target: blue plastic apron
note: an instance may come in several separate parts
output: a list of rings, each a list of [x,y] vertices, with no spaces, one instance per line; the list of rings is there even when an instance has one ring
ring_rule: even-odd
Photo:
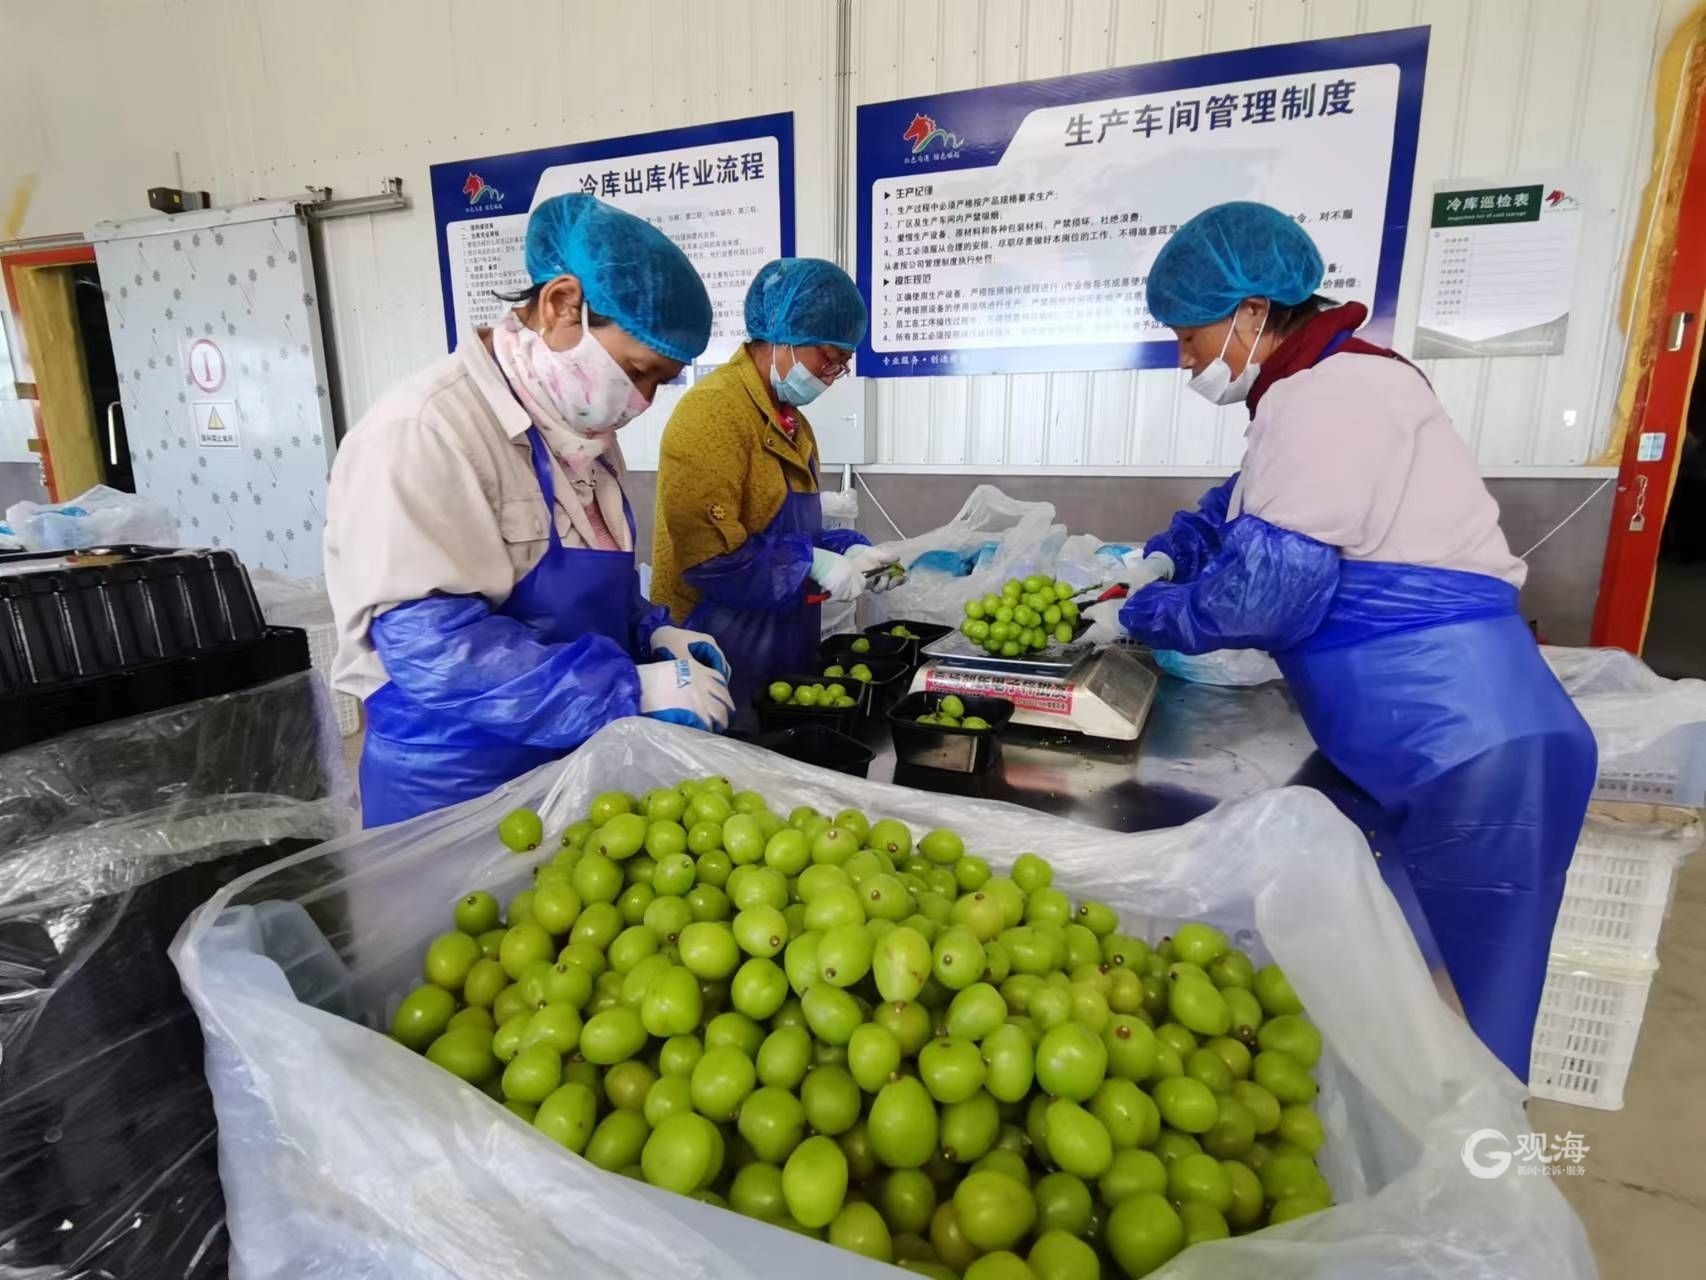
[[[368,725],[360,766],[360,789],[365,827],[384,825],[484,794],[505,782],[565,754],[560,749],[517,744],[415,703],[394,684],[387,683],[365,701]],[[635,553],[564,547],[557,530],[554,475],[550,455],[536,426],[527,431],[533,469],[545,504],[549,546],[539,562],[519,580],[496,614],[527,624],[546,643],[567,643],[589,634],[606,636],[633,654],[635,639],[628,603],[634,591]],[[624,498],[631,547],[634,543],[634,514]]]
[[[1517,589],[1485,575],[1417,566],[1346,560],[1330,614],[1310,640],[1276,657],[1322,754],[1380,805],[1393,841],[1382,868],[1401,905],[1424,916],[1423,950],[1432,936],[1474,1031],[1519,1078],[1527,1080],[1532,1032],[1544,981],[1551,934],[1596,772],[1596,747],[1591,732],[1549,668],[1517,610]]]
[[[743,720],[750,715],[751,703],[761,681],[781,675],[811,672],[820,640],[821,608],[804,602],[803,596],[798,609],[766,610],[741,609],[704,599],[691,612],[684,626],[713,635],[734,671],[729,685],[737,716]],[[762,532],[766,535],[804,533],[814,537],[823,530],[823,518],[819,492],[795,492],[790,488],[778,512]],[[812,471],[815,484],[817,470],[814,462]]]

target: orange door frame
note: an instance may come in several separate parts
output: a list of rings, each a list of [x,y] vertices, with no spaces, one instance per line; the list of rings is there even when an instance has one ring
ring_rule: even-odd
[[[0,276],[3,280],[7,305],[14,320],[14,331],[22,341],[23,335],[21,316],[14,277],[15,271],[20,268],[91,263],[96,260],[93,245],[74,245],[60,248],[0,254]],[[45,483],[51,501],[60,501],[62,497],[57,491],[49,448],[44,431],[38,397],[34,403],[33,414]]]
[[[1706,313],[1706,157],[1706,127],[1701,120],[1706,107],[1706,82],[1703,78],[1682,122],[1694,135],[1683,139],[1677,152],[1686,164],[1670,260],[1659,272],[1661,301],[1636,320],[1638,342],[1631,359],[1651,351],[1651,360],[1636,389],[1626,430],[1592,633],[1592,644],[1641,653],[1650,615],[1661,537],[1675,482]],[[1657,458],[1641,461],[1642,440],[1647,438],[1651,455],[1654,436],[1662,437]]]

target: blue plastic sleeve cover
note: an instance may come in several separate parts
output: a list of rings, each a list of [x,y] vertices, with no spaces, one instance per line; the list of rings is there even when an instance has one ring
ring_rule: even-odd
[[[542,643],[523,622],[494,614],[482,597],[437,595],[398,606],[374,619],[368,631],[391,682],[416,703],[449,719],[459,719],[504,739],[533,746],[567,748],[578,745],[607,722],[639,713],[639,678],[632,658],[610,638],[590,634],[567,644]]]
[[[667,606],[655,605],[641,593],[638,574],[631,577],[629,610],[635,645],[634,653],[643,655],[651,652],[651,639],[656,630],[662,626],[671,625],[672,620]]]
[[[853,547],[871,545],[871,540],[859,531],[851,529],[824,529],[814,535],[813,542],[816,547],[839,554],[846,555]]]
[[[1251,516],[1241,516],[1225,526],[1221,551],[1196,579],[1182,583],[1156,582],[1131,594],[1120,614],[1121,624],[1133,637],[1158,649],[1169,649],[1193,655],[1229,648],[1256,648],[1274,652],[1287,650],[1311,635],[1322,623],[1338,587],[1340,555],[1335,548]]]
[[[740,547],[684,571],[683,580],[707,601],[745,610],[772,611],[793,610],[802,607],[805,584],[810,572],[814,546],[813,535],[805,532],[749,535]]]
[[[1160,552],[1170,557],[1174,564],[1173,583],[1187,582],[1197,577],[1220,550],[1230,498],[1239,477],[1236,473],[1224,482],[1206,492],[1195,510],[1176,513],[1168,529],[1144,543],[1144,554]]]

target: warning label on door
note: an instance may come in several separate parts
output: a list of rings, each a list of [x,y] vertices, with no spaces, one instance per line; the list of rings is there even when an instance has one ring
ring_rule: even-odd
[[[204,401],[192,403],[198,446],[204,448],[235,448],[240,446],[236,408],[234,401]]]

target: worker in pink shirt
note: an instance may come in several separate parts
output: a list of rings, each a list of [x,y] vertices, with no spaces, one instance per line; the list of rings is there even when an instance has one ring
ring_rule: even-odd
[[[1244,401],[1251,415],[1242,469],[1147,543],[1133,594],[1090,610],[1104,635],[1115,626],[1154,648],[1192,654],[1239,647],[1267,650],[1278,663],[1324,756],[1377,802],[1399,848],[1382,865],[1399,896],[1417,903],[1471,1023],[1486,1044],[1523,1080],[1564,880],[1597,772],[1592,734],[1546,664],[1516,605],[1527,567],[1511,553],[1474,460],[1424,376],[1401,356],[1354,336],[1368,314],[1361,304],[1336,305],[1316,295],[1325,273],[1319,251],[1296,220],[1269,206],[1239,201],[1210,208],[1186,223],[1161,249],[1147,281],[1152,316],[1175,330],[1191,388],[1220,406]]]

